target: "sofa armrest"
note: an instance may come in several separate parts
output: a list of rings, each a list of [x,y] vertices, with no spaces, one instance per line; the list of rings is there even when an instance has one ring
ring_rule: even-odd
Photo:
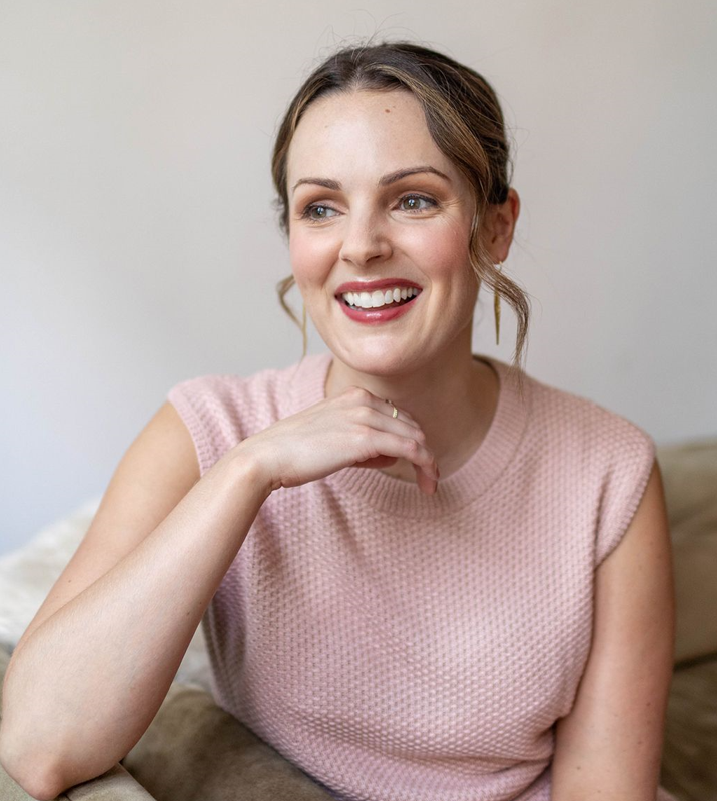
[[[94,779],[75,786],[66,790],[64,795],[71,801],[154,801],[154,797],[135,780],[122,765],[118,763],[105,773]]]

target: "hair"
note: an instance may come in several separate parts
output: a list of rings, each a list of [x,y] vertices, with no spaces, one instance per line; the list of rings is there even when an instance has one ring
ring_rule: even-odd
[[[467,179],[472,188],[475,210],[469,241],[469,261],[480,286],[484,282],[513,307],[519,322],[513,367],[517,368],[522,389],[520,364],[527,335],[530,312],[528,295],[501,270],[496,268],[483,240],[482,221],[489,206],[506,202],[512,174],[512,168],[503,115],[496,93],[485,78],[470,68],[438,52],[410,42],[400,41],[344,47],[325,59],[306,79],[292,100],[279,126],[272,155],[272,176],[277,195],[274,205],[279,215],[279,225],[286,238],[289,233],[289,204],[287,192],[287,155],[292,138],[302,116],[311,103],[327,95],[359,90],[386,91],[401,89],[410,91],[422,106],[430,135],[438,147]],[[295,323],[301,328],[306,352],[305,309],[302,326],[285,300],[285,296],[295,281],[291,274],[276,285],[280,303]]]

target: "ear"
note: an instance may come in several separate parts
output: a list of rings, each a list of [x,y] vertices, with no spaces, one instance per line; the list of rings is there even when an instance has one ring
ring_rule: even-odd
[[[486,244],[496,263],[506,261],[520,210],[520,199],[516,190],[511,187],[508,191],[508,197],[503,204],[490,206],[486,216]]]

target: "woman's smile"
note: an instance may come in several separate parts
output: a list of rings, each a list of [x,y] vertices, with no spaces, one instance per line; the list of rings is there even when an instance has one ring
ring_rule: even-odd
[[[378,324],[398,319],[408,313],[417,303],[421,290],[396,288],[385,290],[377,290],[373,292],[351,292],[340,295],[337,299],[341,308],[349,319],[359,323],[370,324]]]

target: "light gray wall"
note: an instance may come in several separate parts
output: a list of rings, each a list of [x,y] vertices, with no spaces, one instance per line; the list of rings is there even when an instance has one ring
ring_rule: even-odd
[[[301,356],[301,335],[279,308],[273,285],[290,271],[286,250],[274,222],[269,164],[273,133],[288,100],[310,68],[336,44],[375,33],[433,45],[484,73],[502,97],[517,151],[514,181],[523,201],[518,237],[506,267],[534,299],[527,371],[543,380],[592,398],[646,428],[659,444],[717,434],[715,182],[715,17],[710,0],[481,1],[325,3],[246,3],[215,0],[16,1],[0,3],[0,312],[2,459],[0,551],[20,546],[41,527],[103,492],[118,460],[177,380],[209,372],[250,373],[263,367],[288,365]],[[479,302],[474,349],[511,361],[515,319],[505,304],[500,348],[494,346],[491,294]],[[313,331],[309,352],[325,350]]]

